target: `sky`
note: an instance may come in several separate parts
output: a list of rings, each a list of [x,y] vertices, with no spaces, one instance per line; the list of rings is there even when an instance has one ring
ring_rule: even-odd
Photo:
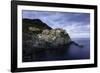
[[[35,19],[39,19],[45,23],[49,26],[53,28],[60,28],[65,29],[68,34],[69,34],[71,38],[89,38],[90,36],[90,14],[88,13],[83,13],[69,12],[59,12],[45,11],[41,11],[27,10],[23,10],[22,13],[22,18]]]

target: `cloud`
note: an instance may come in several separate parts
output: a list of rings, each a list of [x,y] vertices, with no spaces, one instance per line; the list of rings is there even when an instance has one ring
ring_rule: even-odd
[[[78,25],[74,23],[72,26],[65,26],[64,29],[68,32],[72,39],[73,38],[89,38],[90,36],[90,26],[89,25],[85,25],[81,26],[83,25]]]
[[[62,28],[66,30],[69,34],[71,37],[72,38],[89,38],[90,34],[90,14],[88,13],[82,13],[68,12],[54,12],[40,11],[25,10],[23,10],[22,13],[23,18],[36,19],[40,19],[51,27],[54,28]]]
[[[85,25],[83,23],[73,22],[74,23],[70,22],[72,23],[68,22],[64,25],[54,25],[51,27],[56,28],[62,28],[66,30],[66,32],[68,32],[72,39],[73,38],[89,38],[90,36],[90,25],[89,24]],[[67,25],[67,24],[71,24],[72,25]],[[82,24],[83,24],[83,25],[82,26]]]

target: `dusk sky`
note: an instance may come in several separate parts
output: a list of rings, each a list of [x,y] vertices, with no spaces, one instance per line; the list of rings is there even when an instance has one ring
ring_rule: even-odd
[[[89,38],[90,36],[90,14],[88,13],[82,13],[68,12],[54,12],[40,11],[27,10],[23,10],[22,13],[22,18],[35,19],[40,19],[41,20],[48,25],[53,28],[62,28],[66,30],[69,34],[71,38]]]

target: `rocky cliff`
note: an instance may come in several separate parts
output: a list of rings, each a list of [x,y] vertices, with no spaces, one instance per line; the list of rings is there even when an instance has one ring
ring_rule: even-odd
[[[28,47],[35,48],[59,48],[60,46],[67,45],[71,40],[67,32],[63,29],[59,28],[53,29],[46,24],[41,21],[42,20],[37,19],[31,20],[27,19],[23,19],[23,45],[28,45]],[[38,32],[40,33],[37,33]],[[26,46],[25,47],[26,49]]]
[[[68,49],[67,46],[68,48],[70,44],[74,42],[71,41],[71,39],[68,33],[63,29],[59,28],[53,29],[50,27],[45,23],[38,19],[31,20],[29,19],[23,19],[23,38],[22,36],[23,40],[22,39],[23,43],[23,61],[30,59],[33,59],[32,55],[33,57],[33,53],[35,56],[37,53],[41,53],[42,50],[42,52],[47,51],[51,51],[53,50],[54,51],[55,49],[56,53],[58,49],[60,52],[64,49]],[[74,43],[77,45],[79,44]],[[31,56],[32,58],[30,58]]]

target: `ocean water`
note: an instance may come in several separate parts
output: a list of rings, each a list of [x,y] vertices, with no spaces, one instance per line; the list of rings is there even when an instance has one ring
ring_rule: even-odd
[[[72,39],[72,40],[80,45],[84,46],[82,47],[80,47],[74,44],[71,44],[69,48],[67,47],[64,49],[62,48],[58,50],[59,49],[52,51],[47,51],[49,50],[42,51],[37,54],[34,54],[34,58],[31,59],[30,57],[29,60],[24,61],[26,62],[30,62],[45,61],[52,61],[67,60],[77,60],[86,59],[90,59],[90,40],[86,38],[85,39],[81,38],[82,39]]]
[[[74,41],[80,45],[84,46],[81,48],[73,44],[74,45],[71,45],[68,51],[67,53],[66,51],[65,58],[66,58],[70,60],[73,59],[71,60],[78,59],[89,59],[90,57],[90,40],[87,38],[82,38],[78,39],[73,39]]]
[[[70,45],[70,47],[65,49],[63,52],[59,53],[54,52],[56,53],[52,55],[47,53],[46,54],[46,60],[72,60],[85,59],[90,59],[90,40],[87,38],[83,39],[83,38],[79,39],[73,39],[73,41],[74,41],[80,45],[84,46],[82,47],[77,46],[74,44]]]

